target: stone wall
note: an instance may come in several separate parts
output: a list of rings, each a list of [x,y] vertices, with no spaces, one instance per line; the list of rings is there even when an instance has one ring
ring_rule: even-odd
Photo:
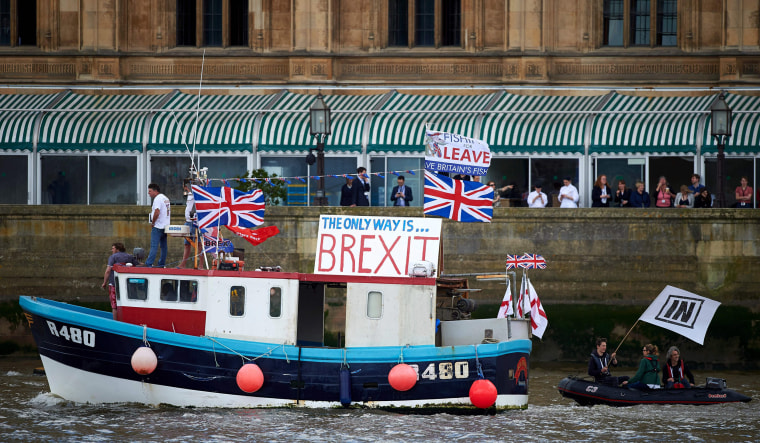
[[[758,309],[760,290],[760,213],[756,210],[696,210],[556,209],[497,208],[491,224],[444,222],[444,273],[504,272],[505,254],[532,252],[542,254],[548,260],[548,269],[531,272],[531,278],[545,304],[571,303],[592,304],[647,304],[668,284],[714,298],[726,304]],[[48,296],[63,300],[104,301],[105,292],[100,287],[111,243],[121,241],[130,249],[136,246],[149,247],[148,207],[122,206],[0,206],[0,302],[16,300],[20,294]],[[246,249],[246,267],[280,265],[286,270],[312,272],[319,208],[267,208],[267,224],[277,225],[282,233],[255,248],[241,239],[234,239],[235,245]],[[421,208],[325,208],[321,212],[337,214],[422,216]],[[494,304],[502,299],[504,287],[496,282],[477,282],[473,279],[470,286],[485,288],[478,298]],[[169,265],[175,266],[182,256],[182,240],[170,238]],[[174,207],[175,223],[181,223],[182,207]]]

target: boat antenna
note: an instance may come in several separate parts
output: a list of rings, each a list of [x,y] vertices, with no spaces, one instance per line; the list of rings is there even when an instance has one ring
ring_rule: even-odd
[[[196,107],[196,116],[195,123],[193,131],[193,148],[191,154],[191,168],[195,171],[195,155],[197,140],[197,133],[199,118],[199,112],[201,97],[203,74],[205,63],[205,55],[206,49],[204,48],[202,57],[202,61],[198,91],[198,95]]]

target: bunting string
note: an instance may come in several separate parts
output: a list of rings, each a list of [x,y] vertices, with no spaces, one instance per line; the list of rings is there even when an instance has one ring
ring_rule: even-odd
[[[215,182],[220,183],[226,187],[231,187],[230,182],[238,182],[245,183],[251,181],[259,184],[263,182],[270,184],[277,181],[292,184],[295,182],[306,183],[307,179],[320,180],[331,178],[342,179],[353,179],[358,178],[359,174],[353,173],[345,173],[343,174],[327,174],[322,176],[314,175],[305,175],[301,176],[258,178],[254,177],[242,178],[244,177],[230,178],[207,178],[203,180],[205,187]],[[377,177],[384,179],[387,176],[399,176],[404,174],[417,175],[420,171],[424,171],[423,167],[418,169],[396,170],[381,172],[365,173],[360,176],[364,178]]]

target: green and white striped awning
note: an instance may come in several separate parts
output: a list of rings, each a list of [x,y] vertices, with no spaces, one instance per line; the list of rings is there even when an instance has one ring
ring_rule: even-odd
[[[586,122],[590,113],[602,100],[604,96],[538,96],[518,95],[506,93],[500,97],[490,110],[497,111],[521,111],[517,113],[490,113],[483,117],[481,138],[489,144],[492,152],[497,153],[522,154],[539,153],[583,153]],[[588,111],[588,113],[537,113],[533,111]]]
[[[253,133],[257,112],[237,112],[239,110],[262,110],[274,99],[274,94],[236,95],[201,95],[199,103],[197,94],[176,93],[163,107],[166,111],[155,116],[151,123],[148,150],[155,152],[180,152],[192,151],[194,143],[196,152],[253,152]],[[196,112],[174,112],[174,110],[194,110],[198,107],[209,110],[219,110],[219,112],[197,112],[197,129],[196,128]],[[236,112],[224,112],[224,110],[235,110]]]
[[[714,96],[710,95],[691,97],[647,97],[616,94],[603,106],[603,111],[616,111],[612,113],[598,114],[595,118],[592,128],[590,153],[628,153],[682,155],[692,155],[696,153],[696,143],[698,132],[699,120],[709,108]],[[629,111],[695,111],[684,113],[635,113]]]
[[[258,148],[259,152],[301,152],[317,146],[310,134],[310,117],[308,111],[315,101],[316,95],[286,92],[272,108],[277,110],[300,111],[302,112],[269,112],[262,118]],[[361,152],[363,124],[367,115],[384,96],[376,94],[374,95],[325,95],[324,100],[331,110],[331,135],[326,138],[325,149],[329,152]],[[347,110],[368,111],[352,113],[334,112]]]
[[[142,151],[143,129],[150,114],[144,111],[122,112],[63,111],[45,113],[41,123],[38,147],[39,151],[94,151],[125,152]],[[87,109],[140,110],[156,108],[165,95],[99,95],[81,94],[69,92],[53,109]]]
[[[369,152],[381,153],[400,152],[398,153],[417,152],[424,155],[423,143],[426,123],[431,130],[455,133],[477,139],[476,122],[479,115],[477,111],[484,110],[495,94],[469,95],[437,95],[405,94],[396,92],[381,108],[385,111],[398,111],[377,114],[373,117],[370,129],[368,148]],[[443,113],[421,112],[409,113],[403,111],[473,111],[466,113]]]
[[[725,145],[725,152],[732,155],[751,154],[760,154],[760,97],[731,94],[727,94],[725,98],[728,105],[732,110],[732,134]],[[711,117],[707,116],[704,133],[703,153],[717,153],[717,147],[714,139],[711,134]],[[756,111],[754,112],[740,112],[742,111]]]
[[[0,112],[0,150],[31,151],[33,147],[33,135],[35,119],[41,111],[14,111],[10,109],[44,109],[54,100],[57,94],[9,94],[0,96],[0,109],[8,109]]]

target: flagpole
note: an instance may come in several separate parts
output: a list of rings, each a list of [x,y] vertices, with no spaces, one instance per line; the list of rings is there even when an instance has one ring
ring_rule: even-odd
[[[633,329],[638,323],[640,319],[637,319],[633,326],[630,328],[621,341],[618,345],[613,354],[616,354],[622,344],[628,336]]]

